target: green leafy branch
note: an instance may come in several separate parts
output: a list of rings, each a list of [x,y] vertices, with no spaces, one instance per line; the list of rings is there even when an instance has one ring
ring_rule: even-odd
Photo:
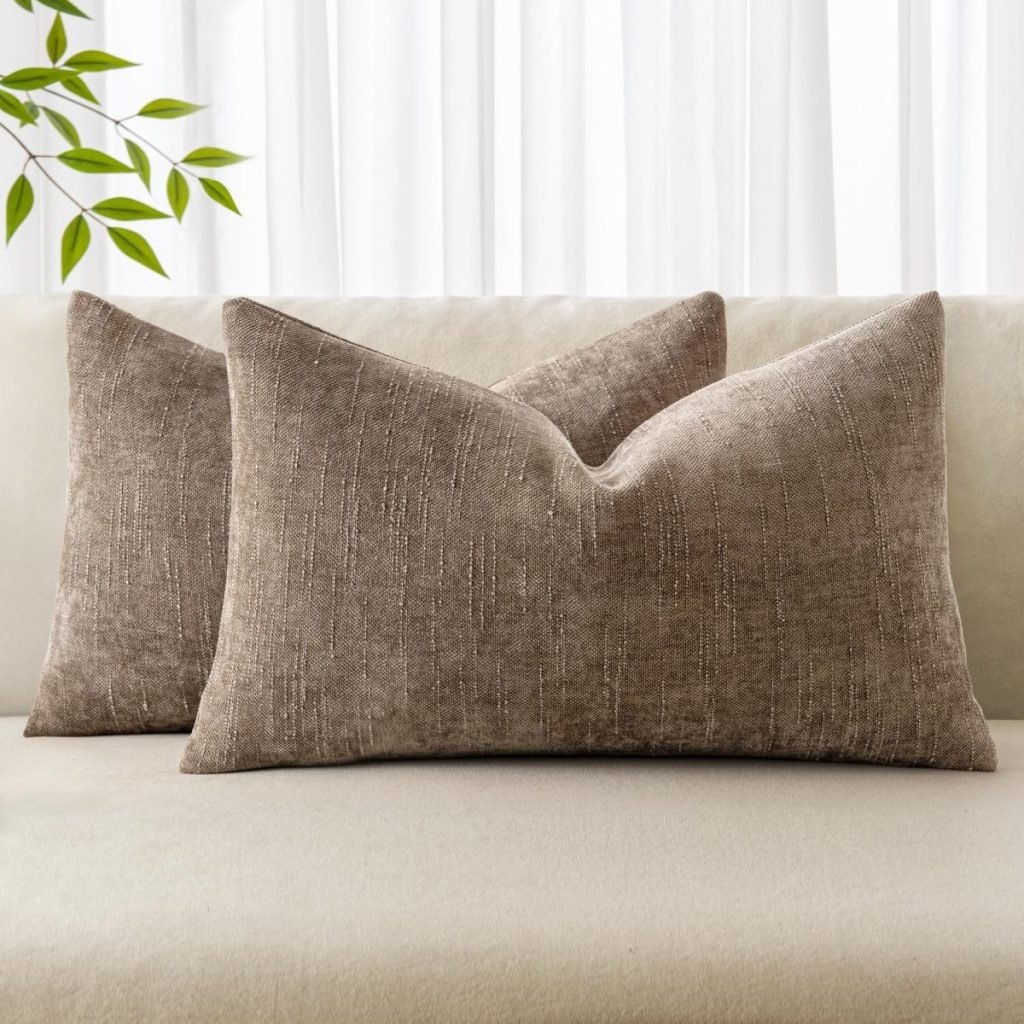
[[[119,225],[125,222],[174,218],[182,222],[190,200],[189,178],[197,182],[210,200],[236,214],[241,214],[228,187],[220,180],[200,174],[203,169],[228,167],[248,158],[213,145],[197,148],[176,160],[130,124],[134,119],[167,120],[193,115],[204,109],[202,105],[171,98],[152,99],[133,114],[117,118],[105,111],[84,77],[138,66],[129,60],[98,50],[83,50],[66,57],[68,39],[63,16],[89,18],[83,11],[68,0],[35,0],[36,4],[57,12],[45,42],[49,66],[29,66],[0,76],[0,114],[17,124],[17,131],[0,117],[0,128],[26,154],[22,170],[8,192],[6,204],[6,240],[8,244],[34,208],[35,194],[27,172],[34,170],[47,185],[54,188],[79,210],[64,229],[61,245],[61,280],[65,280],[89,249],[92,237],[91,221],[121,253],[160,275],[167,276],[150,243],[137,231]],[[63,167],[78,173],[97,175],[125,174],[137,176],[148,192],[152,190],[152,155],[169,164],[165,189],[169,213],[153,205],[125,196],[114,196],[87,207],[53,173]],[[65,112],[44,103],[43,96],[78,108],[111,124],[125,147],[126,161],[100,150],[84,146],[77,126]],[[70,148],[54,153],[38,152],[22,138],[21,130],[29,126],[39,128],[45,120]],[[13,0],[20,8],[33,12],[33,0]]]

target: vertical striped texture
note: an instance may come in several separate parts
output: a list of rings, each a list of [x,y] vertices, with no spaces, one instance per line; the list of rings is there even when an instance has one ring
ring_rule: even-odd
[[[68,366],[70,381],[70,451],[67,517],[55,613],[38,696],[26,729],[26,735],[114,733],[185,730],[191,726],[216,648],[224,583],[231,481],[230,418],[224,357],[137,319],[90,295],[75,293],[68,312]]]
[[[26,732],[30,735],[188,730],[191,726],[216,648],[224,587],[231,478],[230,414],[224,357],[148,324],[92,296],[76,292],[69,309],[70,441],[69,498],[57,602],[39,693]],[[720,296],[704,294],[672,306],[571,355],[517,374],[498,384],[557,420],[573,443],[600,460],[635,423],[692,390],[722,377],[725,365],[724,309]],[[362,421],[349,420],[338,442],[346,451],[361,450]],[[323,508],[304,527],[312,532],[308,560],[314,559]],[[334,451],[319,454],[325,488],[327,464]],[[367,417],[383,416],[390,406],[365,409]]]
[[[605,461],[624,438],[649,417],[683,397],[725,376],[725,345],[724,301],[716,293],[704,292],[687,301],[677,303],[587,346],[528,368],[493,385],[495,391],[521,400],[544,412],[566,437],[584,463],[597,466]],[[687,345],[679,345],[680,336],[689,340]]]
[[[936,294],[904,302],[829,339],[759,369],[725,379],[673,404],[637,427],[600,468],[586,467],[551,421],[504,396],[345,342],[243,299],[225,305],[236,475],[227,589],[218,654],[182,766],[193,773],[395,757],[511,753],[740,754],[991,770],[996,753],[972,693],[948,569],[943,412],[943,313]]]

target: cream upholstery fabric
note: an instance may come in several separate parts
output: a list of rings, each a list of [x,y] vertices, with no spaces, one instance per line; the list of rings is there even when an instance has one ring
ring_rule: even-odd
[[[994,775],[866,766],[730,760],[493,760],[395,763],[206,776],[178,774],[184,735],[23,739],[21,718],[0,719],[0,1018],[7,1024],[62,1021],[383,1022],[599,1022],[606,1021],[1019,1023],[1024,994],[1024,722],[992,723],[1002,762]]]
[[[947,412],[951,559],[976,694],[989,717],[1024,717],[1024,461],[1019,454],[1024,428],[1024,299],[998,298],[945,298],[947,342]],[[0,297],[0,477],[7,491],[0,495],[0,713],[27,713],[35,694],[52,614],[63,522],[66,457],[66,372],[64,362],[64,298],[50,297]],[[486,384],[542,359],[566,352],[670,303],[669,299],[498,298],[494,299],[423,299],[275,300],[272,304],[326,329],[410,360]],[[736,299],[727,302],[730,371],[751,368],[884,308],[893,298]],[[220,347],[220,299],[211,297],[191,299],[124,299],[124,308],[191,339]]]

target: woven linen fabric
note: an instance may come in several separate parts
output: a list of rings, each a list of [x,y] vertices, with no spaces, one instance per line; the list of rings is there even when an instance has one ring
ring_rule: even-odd
[[[493,385],[494,390],[520,400],[544,412],[567,437],[584,463],[596,466],[604,462],[623,439],[648,418],[675,401],[725,376],[724,303],[718,294],[706,292],[662,310],[591,345],[528,368]],[[683,347],[673,342],[682,331],[693,342]]]
[[[95,296],[75,292],[68,307],[69,453],[67,513],[55,611],[37,699],[25,730],[26,735],[75,735],[187,730],[192,724],[216,648],[225,573],[231,473],[230,416],[224,356],[136,318]]]
[[[243,299],[225,305],[235,464],[228,577],[217,657],[182,764],[187,773],[407,757],[540,753],[729,754],[992,770],[995,750],[969,680],[948,563],[945,488],[943,312],[937,295],[920,296],[761,369],[727,378],[675,403],[638,426],[599,469],[586,467],[551,420],[505,396],[356,346]]]
[[[65,537],[55,613],[39,693],[25,732],[27,736],[189,730],[216,650],[224,586],[231,473],[230,414],[224,356],[140,320],[96,297],[75,292],[68,310],[68,367],[71,384],[69,490]],[[565,359],[559,378],[526,370],[500,383],[545,413],[554,412],[575,442],[590,451],[620,434],[622,426],[725,374],[724,308],[720,296],[705,293],[672,306]],[[575,413],[560,399],[559,385],[581,395],[599,392],[600,400],[579,402]],[[660,381],[656,398],[647,379],[651,374]]]

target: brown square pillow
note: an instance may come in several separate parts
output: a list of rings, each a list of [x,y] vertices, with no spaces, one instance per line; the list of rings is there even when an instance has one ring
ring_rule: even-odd
[[[995,768],[994,746],[971,688],[948,564],[945,488],[943,312],[936,294],[916,298],[761,369],[727,378],[675,403],[638,426],[598,470],[585,466],[549,418],[500,394],[361,348],[244,299],[224,306],[232,396],[234,469],[229,566],[218,652],[182,766],[197,773],[405,757],[543,753],[724,754],[845,760],[983,770]]]
[[[68,365],[71,389],[69,486],[66,527],[55,614],[39,694],[26,728],[27,736],[187,730],[191,727],[216,648],[224,584],[231,472],[230,415],[224,356],[142,321],[94,296],[75,292],[68,311]],[[670,307],[538,371],[525,371],[498,384],[545,413],[552,412],[574,443],[600,461],[626,432],[652,412],[725,374],[724,312],[721,297],[707,293]],[[562,385],[587,400],[568,408],[558,393]],[[339,443],[354,451],[352,431]]]

